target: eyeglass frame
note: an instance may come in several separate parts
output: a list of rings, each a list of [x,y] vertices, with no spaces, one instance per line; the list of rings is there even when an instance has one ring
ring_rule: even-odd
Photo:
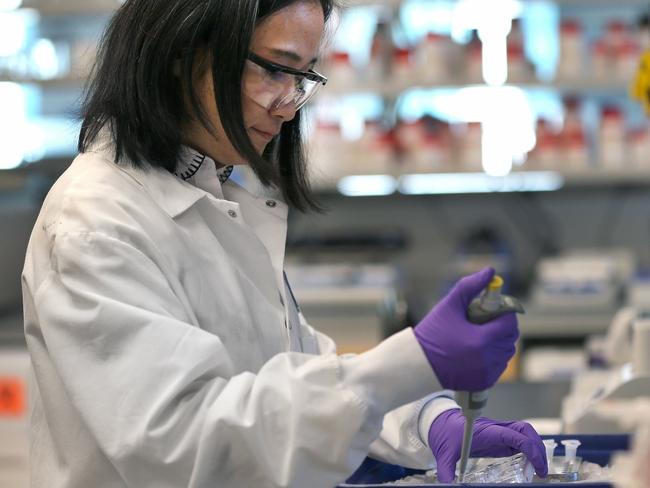
[[[274,72],[283,72],[295,76],[299,76],[304,78],[319,85],[325,86],[328,81],[327,77],[311,69],[306,71],[294,69],[288,66],[276,63],[262,57],[252,52],[249,52],[247,58],[251,62],[267,71]],[[318,86],[310,96],[307,101],[314,95],[318,88]]]

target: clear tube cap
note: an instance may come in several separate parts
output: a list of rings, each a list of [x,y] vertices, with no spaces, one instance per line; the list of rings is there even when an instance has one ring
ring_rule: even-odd
[[[581,441],[574,439],[561,440],[562,445],[565,447],[565,458],[572,459],[576,457],[577,448],[581,445]]]

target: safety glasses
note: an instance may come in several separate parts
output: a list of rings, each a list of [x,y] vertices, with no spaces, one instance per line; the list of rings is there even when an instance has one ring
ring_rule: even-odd
[[[257,103],[269,110],[291,105],[294,110],[299,110],[313,97],[320,87],[326,85],[327,81],[326,77],[312,70],[303,71],[279,64],[270,61],[250,52],[247,60],[244,81],[244,92]]]

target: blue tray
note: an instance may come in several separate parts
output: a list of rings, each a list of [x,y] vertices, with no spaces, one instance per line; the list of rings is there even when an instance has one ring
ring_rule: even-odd
[[[564,456],[564,447],[558,442],[565,439],[577,439],[582,442],[577,454],[585,460],[604,466],[609,463],[612,455],[616,452],[629,450],[630,442],[630,435],[556,435],[554,436],[542,436],[542,438],[553,438],[560,444],[555,451],[556,456]],[[387,483],[415,474],[420,474],[424,471],[405,468],[367,458],[354,474],[345,483],[338,488],[355,487],[374,487],[389,488],[393,486],[401,488],[405,485],[391,485]],[[611,483],[606,482],[578,483],[533,483],[516,485],[521,487],[584,488],[612,488]],[[493,488],[510,487],[514,485],[504,484],[438,484],[437,487],[457,488],[461,486],[480,488]],[[407,485],[411,488],[423,487],[427,485]]]

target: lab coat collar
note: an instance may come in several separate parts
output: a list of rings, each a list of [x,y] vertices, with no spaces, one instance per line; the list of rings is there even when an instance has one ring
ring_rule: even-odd
[[[205,192],[186,182],[180,178],[159,167],[139,168],[127,159],[119,164],[115,164],[115,145],[108,132],[105,128],[87,152],[99,155],[103,160],[127,175],[146,191],[150,196],[170,217],[175,218],[185,212],[199,201],[207,196]]]
[[[108,137],[103,137],[87,152],[96,153],[137,182],[169,216],[175,219],[204,198],[216,197],[191,183],[192,176],[203,166],[212,167],[216,166],[212,160],[196,151],[186,147],[182,148],[182,159],[177,172],[180,176],[170,173],[164,169],[156,167],[142,169],[130,163],[115,165],[115,154],[114,145]],[[217,169],[218,179],[226,192],[225,198],[237,201],[241,199],[261,202],[255,206],[265,206],[267,211],[286,220],[288,212],[288,207],[279,197],[270,190],[250,193],[246,190],[229,179],[233,169],[229,166]],[[270,197],[274,201],[273,206],[268,205]],[[202,162],[194,169],[200,157]],[[190,175],[187,171],[194,171]]]
[[[119,168],[133,178],[150,196],[171,218],[175,219],[208,195],[206,192],[186,182],[165,170],[161,168],[151,168],[144,170],[135,167],[131,165],[125,166],[119,166]]]
[[[174,173],[178,177],[185,181],[191,178],[205,165],[211,168],[216,168],[217,176],[221,184],[225,183],[230,177],[235,166],[219,166],[216,162],[206,155],[192,148],[184,146],[181,151],[181,158]]]

